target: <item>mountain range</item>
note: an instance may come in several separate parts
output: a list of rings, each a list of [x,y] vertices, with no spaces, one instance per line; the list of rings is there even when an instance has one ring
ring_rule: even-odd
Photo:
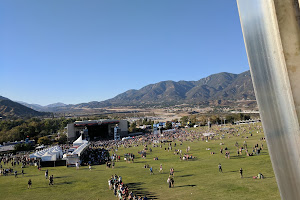
[[[86,103],[74,104],[57,103],[44,106],[36,104],[30,104],[23,102],[19,102],[19,103],[37,111],[56,112],[71,112],[76,109],[113,107],[126,106],[137,106],[141,107],[152,106],[169,106],[181,104],[208,104],[209,102],[220,101],[226,101],[251,100],[255,100],[255,96],[251,79],[250,70],[239,74],[229,73],[225,72],[214,74],[196,81],[163,81],[153,84],[148,85],[138,90],[132,89],[118,95],[113,98],[103,101],[94,101]]]
[[[255,96],[251,79],[250,70],[240,74],[235,74],[223,72],[206,77],[197,81],[180,81],[176,82],[172,81],[164,81],[154,84],[147,85],[139,90],[129,90],[113,98],[100,103],[105,103],[112,106],[123,105],[141,105],[166,104],[175,105],[179,103],[196,104],[203,102],[217,100],[240,100],[244,99],[255,100]]]
[[[13,101],[5,97],[0,96],[0,116],[1,118],[5,118],[10,117],[8,118],[15,117],[32,117],[43,116],[47,116],[51,113],[39,112],[33,109],[27,107],[23,105]]]

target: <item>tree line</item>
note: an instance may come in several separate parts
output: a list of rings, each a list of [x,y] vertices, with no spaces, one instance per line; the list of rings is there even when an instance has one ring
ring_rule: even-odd
[[[80,119],[72,118],[55,118],[47,119],[35,118],[32,118],[28,119],[5,120],[0,120],[0,145],[4,142],[11,141],[9,142],[16,141],[25,140],[26,138],[33,139],[37,142],[39,138],[49,135],[53,135],[59,132],[63,133],[64,129],[68,123],[71,123]]]

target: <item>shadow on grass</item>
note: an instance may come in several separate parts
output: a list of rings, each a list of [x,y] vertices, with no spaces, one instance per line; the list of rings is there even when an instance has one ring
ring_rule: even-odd
[[[54,178],[59,178],[57,179],[62,178],[66,178],[70,176],[58,176]]]
[[[189,177],[194,175],[192,174],[186,174],[188,175],[177,176],[180,177]]]
[[[147,196],[148,199],[158,199],[155,195],[155,193],[147,191],[142,187],[143,183],[141,182],[138,182],[134,183],[130,183],[124,184],[128,186],[129,190],[129,191],[133,191],[137,196]]]
[[[32,190],[37,189],[41,189],[48,188],[48,186],[42,187],[41,186],[35,187],[32,186],[30,189],[26,188],[26,189],[30,190],[34,189]],[[50,186],[49,185],[49,187],[50,187]]]
[[[223,173],[236,173],[240,171],[238,170],[234,170],[230,171],[226,171],[224,172],[223,170]]]
[[[187,185],[175,186],[176,187],[196,187],[196,185],[192,184]]]
[[[57,185],[63,185],[68,184],[66,185],[71,184],[75,181],[66,181],[64,182],[54,184]]]

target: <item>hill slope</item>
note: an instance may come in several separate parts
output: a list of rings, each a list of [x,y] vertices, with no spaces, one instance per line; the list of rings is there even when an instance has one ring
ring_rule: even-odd
[[[61,103],[54,104],[46,106],[42,106],[34,104],[28,104],[21,102],[22,104],[37,110],[39,111],[62,112],[71,112],[86,108],[100,108],[112,106],[148,106],[159,105],[163,106],[174,105],[183,103],[190,104],[207,104],[210,102],[215,102],[220,100],[225,101],[230,101],[232,102],[240,100],[255,100],[255,96],[251,78],[250,71],[247,71],[240,74],[234,74],[225,72],[214,74],[196,81],[162,81],[154,84],[150,84],[138,90],[132,89],[118,95],[113,98],[103,101],[93,101],[86,103],[72,105],[68,105]]]
[[[104,105],[111,105],[115,106],[126,105],[161,104],[193,103],[198,103],[206,101],[221,100],[239,100],[246,99],[255,100],[255,96],[251,79],[250,70],[240,74],[235,74],[223,72],[209,76],[198,81],[181,81],[177,82],[171,81],[164,81],[154,84],[148,85],[138,90],[129,90],[113,98],[99,103],[99,106]]]
[[[36,116],[44,116],[50,114],[36,111],[21,104],[10,100],[10,99],[0,96],[0,116],[5,118],[6,117],[17,117]]]

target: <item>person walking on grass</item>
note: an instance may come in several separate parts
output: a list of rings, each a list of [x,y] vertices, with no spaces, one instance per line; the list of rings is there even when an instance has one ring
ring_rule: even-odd
[[[153,171],[152,165],[149,170],[150,170],[150,175],[153,175],[154,174]]]
[[[169,186],[170,189],[172,185],[171,179],[171,176],[169,176],[167,180],[167,182]]]
[[[219,164],[218,166],[219,172],[222,172],[222,167],[220,163]]]
[[[32,182],[30,178],[28,181],[28,189],[30,189],[32,184]]]
[[[53,176],[52,174],[49,178],[49,185],[53,185]]]
[[[45,172],[45,178],[48,179],[48,168]]]
[[[160,168],[159,172],[162,173],[163,173],[162,163],[161,165],[160,163]]]
[[[170,182],[171,180],[171,187],[175,188],[174,187],[174,178],[172,176]]]
[[[239,171],[241,178],[243,178],[243,169],[241,167]]]

